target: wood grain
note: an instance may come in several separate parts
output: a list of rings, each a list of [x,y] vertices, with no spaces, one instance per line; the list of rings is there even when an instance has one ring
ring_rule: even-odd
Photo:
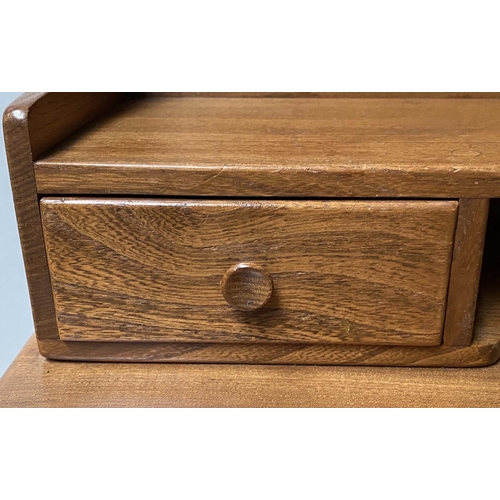
[[[477,198],[462,205],[462,221],[473,220],[462,245],[457,239],[450,291],[445,343],[464,344],[470,341],[472,320],[453,328],[466,310],[472,318],[477,279],[472,283],[466,276],[479,275],[480,240],[484,235],[486,197],[500,196],[499,152],[500,104],[498,93],[438,93],[426,94],[266,93],[256,96],[251,93],[165,93],[147,97],[137,94],[133,101],[124,93],[30,93],[15,102],[4,114],[4,128],[10,171],[36,329],[42,352],[51,357],[112,360],[173,361],[279,363],[402,364],[435,366],[480,365],[494,362],[499,356],[498,337],[495,328],[476,327],[472,346],[388,347],[393,341],[391,328],[376,333],[387,345],[356,345],[374,340],[349,328],[333,339],[309,338],[294,338],[288,347],[276,335],[252,346],[247,343],[261,339],[261,331],[226,341],[204,329],[202,342],[193,331],[192,339],[176,338],[174,345],[155,342],[123,343],[120,337],[113,342],[65,342],[59,341],[38,204],[39,194],[83,194],[211,196],[222,197],[397,198]],[[431,343],[431,336],[411,331],[410,340],[400,337],[398,344]],[[148,299],[138,304],[152,320],[157,303],[150,288]],[[98,303],[101,291],[93,292],[92,284],[82,278],[82,293]],[[154,275],[134,276],[142,294],[148,281],[154,282]],[[282,302],[279,293],[258,314],[266,314]],[[115,287],[110,293],[128,310],[126,299]],[[117,266],[110,283],[116,283],[127,269]],[[329,311],[336,306],[325,297],[318,303]],[[485,313],[480,296],[477,316],[480,324]],[[124,335],[136,336],[137,328],[133,322]],[[371,283],[380,270],[374,269],[364,279]],[[140,328],[149,328],[143,317],[136,318]],[[310,288],[308,298],[319,296],[319,289]],[[376,319],[375,308],[360,311]],[[466,213],[467,207],[479,206],[477,213]],[[72,318],[74,332],[82,318]],[[113,248],[105,250],[127,259]],[[64,292],[68,298],[72,292],[69,286]],[[426,297],[435,292],[423,288]],[[128,289],[132,302],[138,298]],[[421,313],[428,307],[422,302]],[[313,315],[322,320],[316,309]]]
[[[173,363],[210,363],[283,364],[326,365],[330,364],[347,365],[387,366],[450,367],[479,367],[497,363],[500,357],[500,265],[497,257],[500,246],[500,238],[497,231],[488,248],[480,285],[473,343],[469,346],[447,346],[443,344],[435,347],[363,346],[347,344],[316,345],[292,344],[212,344],[194,343],[66,342],[59,340],[39,340],[38,345],[42,354],[48,357],[61,360],[166,362]],[[475,372],[461,370],[461,378],[464,385]],[[411,380],[416,380],[417,373],[407,368]],[[371,377],[373,372],[367,372],[367,377]],[[497,380],[496,390],[500,397]]]
[[[29,291],[35,328],[39,338],[58,338],[58,332],[56,322],[52,291],[46,258],[35,181],[31,149],[28,118],[30,110],[34,103],[44,95],[40,94],[28,94],[22,96],[11,104],[5,111],[3,117],[3,129],[12,190]]]
[[[189,344],[74,342],[66,342],[59,340],[39,340],[40,351],[46,356],[58,359],[77,359],[91,361],[162,361],[178,363],[209,363],[215,361],[233,363],[246,359],[246,363],[265,364],[295,364],[299,363],[315,365],[326,364],[397,366],[457,367],[464,366],[484,366],[496,363],[500,357],[500,262],[498,258],[500,244],[500,200],[492,200],[485,249],[483,266],[479,292],[473,341],[470,346],[450,346],[442,345],[434,347],[356,346],[347,344],[323,346],[299,345],[266,345],[264,349],[257,345],[225,344]],[[456,386],[457,397],[474,378],[476,371],[460,370]],[[445,379],[438,378],[434,387],[438,400],[450,391]],[[408,381],[417,381],[419,372],[407,368],[402,373],[408,374]],[[393,368],[383,372],[383,378],[395,383]],[[479,384],[470,391],[470,396],[482,394],[483,385]],[[396,383],[391,397],[400,401]],[[376,383],[371,392],[377,400],[379,388]],[[500,395],[497,379],[493,385],[496,396]],[[434,369],[428,372],[431,378],[439,374],[439,370]],[[375,372],[368,370],[366,374],[367,380],[371,380]],[[219,400],[213,393],[207,394],[208,400]],[[289,393],[283,385],[276,389]],[[307,376],[307,371],[300,373],[299,377]],[[297,396],[289,386],[290,395]],[[263,384],[257,392],[262,395]],[[350,378],[356,371],[348,371]],[[268,395],[275,397],[278,393],[272,392]],[[325,388],[330,380],[324,379]],[[353,385],[360,380],[354,377]],[[311,367],[311,374],[318,367]]]
[[[0,381],[0,407],[500,407],[500,364],[485,368],[440,369],[436,368],[379,368],[330,366],[226,365],[111,363],[91,363],[47,361],[37,351],[35,339],[32,338]]]
[[[272,295],[274,286],[272,278],[263,267],[253,263],[244,262],[233,266],[222,276],[221,287],[222,293],[227,303],[238,310],[247,311],[254,311],[259,309],[267,303]]]
[[[386,98],[397,98],[401,99],[416,98],[423,98],[440,99],[447,98],[451,99],[464,98],[468,99],[477,98],[500,98],[500,93],[494,92],[156,92],[152,93],[137,93],[137,96],[160,97],[222,97],[245,98]]]
[[[166,340],[196,342],[267,342],[324,343],[337,342],[416,345],[435,345],[441,342],[457,205],[455,201],[310,201],[192,200],[45,198],[41,201],[43,225],[53,285],[60,337],[66,340],[119,340],[142,341]],[[247,260],[264,267],[272,277],[274,284],[273,297],[265,306],[254,312],[236,311],[226,303],[220,289],[221,278],[229,267]]]
[[[39,338],[58,338],[57,328],[49,274],[46,258],[38,204],[38,196],[35,183],[33,159],[45,152],[58,142],[66,138],[74,131],[114,105],[119,98],[118,94],[76,94],[26,93],[16,100],[6,109],[3,118],[3,128],[12,189],[32,308],[35,328]]]
[[[29,129],[30,143],[33,160],[37,159],[46,152],[94,119],[110,111],[118,104],[127,98],[126,94],[103,92],[74,92],[56,93],[52,92],[42,94],[34,101],[29,113]]]
[[[459,205],[458,217],[450,279],[450,284],[443,340],[446,345],[469,345],[472,340],[478,288],[481,271],[484,243],[488,219],[489,199],[461,199]]]
[[[280,98],[154,97],[133,100],[119,110],[82,131],[36,163],[36,179],[39,192],[49,194],[94,194],[208,196],[355,198],[473,198],[500,197],[500,144],[497,140],[500,132],[500,99],[352,98]]]

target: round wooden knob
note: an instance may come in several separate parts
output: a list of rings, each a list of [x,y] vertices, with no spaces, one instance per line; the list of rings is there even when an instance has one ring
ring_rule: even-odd
[[[223,295],[228,304],[239,310],[246,311],[251,311],[259,309],[269,301],[273,291],[273,281],[270,275],[263,269],[259,266],[251,263],[240,263],[230,268],[223,276],[221,284]]]

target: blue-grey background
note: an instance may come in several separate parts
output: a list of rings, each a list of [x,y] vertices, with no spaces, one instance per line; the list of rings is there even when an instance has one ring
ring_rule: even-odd
[[[34,329],[25,273],[18,233],[11,190],[2,131],[0,145],[0,376],[3,374],[27,340],[33,334]],[[0,92],[0,116],[8,104],[21,94],[17,92]]]

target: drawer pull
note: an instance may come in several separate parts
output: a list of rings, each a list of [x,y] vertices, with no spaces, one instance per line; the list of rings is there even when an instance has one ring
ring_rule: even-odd
[[[222,279],[221,286],[223,295],[227,303],[238,310],[249,311],[257,310],[266,304],[270,299],[273,292],[273,281],[270,275],[258,265],[251,263],[240,263],[227,270]]]

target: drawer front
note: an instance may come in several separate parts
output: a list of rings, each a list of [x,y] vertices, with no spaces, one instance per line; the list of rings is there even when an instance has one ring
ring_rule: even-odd
[[[438,345],[441,341],[457,208],[456,201],[289,201],[45,198],[40,203],[60,337],[64,340],[101,341],[164,341],[245,343],[249,342],[344,343],[399,345]]]

